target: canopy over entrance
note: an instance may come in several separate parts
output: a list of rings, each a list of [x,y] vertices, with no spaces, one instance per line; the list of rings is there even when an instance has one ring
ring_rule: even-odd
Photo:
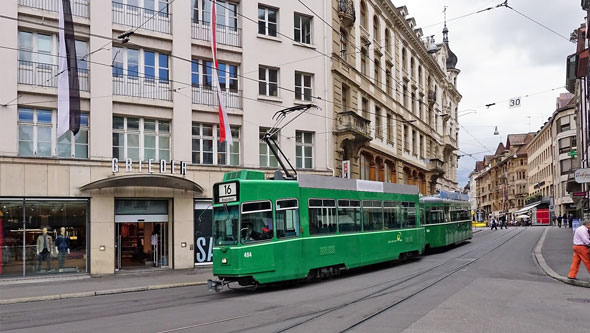
[[[157,187],[177,189],[192,191],[202,193],[203,189],[201,186],[191,180],[170,175],[160,174],[129,174],[131,175],[114,176],[92,182],[80,187],[82,191],[106,188],[139,186],[144,187]]]

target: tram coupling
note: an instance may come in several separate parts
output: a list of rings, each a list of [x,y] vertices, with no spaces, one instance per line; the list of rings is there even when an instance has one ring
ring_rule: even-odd
[[[228,283],[228,282],[221,280],[214,280],[208,279],[207,283],[208,289],[208,291],[212,291],[219,292],[222,290],[224,285]]]

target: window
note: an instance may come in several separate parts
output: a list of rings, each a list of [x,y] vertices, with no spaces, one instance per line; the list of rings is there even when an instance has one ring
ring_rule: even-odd
[[[193,59],[191,65],[191,84],[194,86],[199,86],[201,85],[208,88],[213,88],[212,75],[213,62],[200,59]],[[219,82],[222,91],[238,92],[238,66],[225,63],[219,63],[219,68],[218,72]]]
[[[365,75],[367,75],[367,63],[368,57],[367,52],[365,48],[362,48],[361,51],[361,73]]]
[[[18,60],[24,62],[20,65],[24,65],[28,62],[34,62],[44,64],[57,65],[58,43],[58,37],[54,34],[50,35],[46,34],[22,31],[18,31]],[[84,41],[76,40],[75,45],[77,60],[78,70],[83,71],[87,71],[88,67],[86,59],[88,52],[88,42]]]
[[[278,10],[265,7],[260,7],[259,5],[258,10],[258,34],[268,36],[277,37],[277,28]]]
[[[385,229],[389,230],[402,229],[402,220],[398,218],[398,213],[400,209],[400,204],[397,202],[389,201],[385,201],[383,204],[384,208],[383,209],[384,215]]]
[[[389,52],[387,53],[392,54],[392,43],[389,29],[387,27],[385,30],[385,40],[386,52]]]
[[[216,1],[217,4],[216,9],[216,13],[217,29],[224,31],[228,29],[232,31],[237,31],[237,4],[227,1]],[[211,0],[191,0],[192,6],[191,5],[192,11],[191,15],[192,17],[192,22],[196,24],[201,24],[205,26],[210,26],[211,8]]]
[[[312,18],[308,16],[304,16],[300,14],[294,14],[294,40],[301,43],[306,44],[312,44]]]
[[[381,117],[381,110],[379,107],[375,107],[375,134],[377,138],[382,138],[383,136],[383,131]]]
[[[242,204],[242,211],[240,231],[240,239],[242,244],[246,244],[255,241],[268,240],[273,238],[273,224],[272,203],[269,201],[264,201],[260,202],[248,202]]]
[[[568,153],[570,150],[575,149],[577,144],[576,141],[576,137],[567,137],[559,140],[559,152],[560,154],[564,153]]]
[[[417,135],[415,130],[412,130],[412,152],[414,156],[417,156],[418,151],[417,148]]]
[[[362,115],[365,119],[369,119],[368,105],[368,101],[365,97],[364,99],[363,97],[361,105],[362,110]]]
[[[402,48],[402,68],[407,71],[408,64],[407,61],[407,53],[406,48]]]
[[[300,230],[299,214],[298,203],[297,199],[287,199],[283,200],[276,200],[276,232],[278,238],[295,237],[299,236]]]
[[[310,132],[306,132],[296,131],[296,168],[302,168],[309,169],[313,168],[313,157],[314,133]]]
[[[278,167],[278,162],[276,158],[272,153],[267,145],[262,139],[268,130],[268,128],[264,128],[260,127],[259,130],[259,163],[260,167]],[[278,143],[279,134],[277,131],[272,137],[273,140]]]
[[[68,130],[61,138],[57,138],[57,110],[52,110],[24,108],[22,107],[18,109],[18,130],[19,156],[57,157],[64,158],[88,158],[88,135],[89,127],[87,114],[81,114],[80,119],[80,131],[75,136]]]
[[[366,3],[363,1],[361,1],[360,8],[360,17],[361,15],[360,23],[363,28],[367,29],[368,24],[367,17],[367,10]]]
[[[336,209],[335,200],[329,199],[309,199],[309,231],[310,235],[319,234],[328,234],[337,232],[337,228]]]
[[[228,141],[220,142],[219,126],[210,124],[192,123],[192,161],[194,164],[211,165],[227,165],[236,166],[240,164],[240,143],[239,138],[240,132],[239,128],[231,127],[233,142],[231,146]]]
[[[273,68],[269,68],[260,66],[259,69],[259,95],[278,97],[278,69]]]
[[[148,50],[117,47],[113,47],[112,51],[113,55],[113,77],[119,78],[126,75],[127,79],[134,80],[143,79],[145,83],[153,83],[157,80],[161,83],[167,84],[169,80],[169,56],[167,55]],[[144,67],[141,69],[140,65]]]
[[[383,230],[383,210],[382,205],[380,201],[366,200],[362,201],[363,209],[363,231],[372,231]]]
[[[404,150],[409,153],[410,149],[410,133],[407,125],[403,125],[404,139]]]
[[[340,32],[340,55],[342,59],[347,60],[348,39],[348,35],[346,31],[341,29]]]
[[[121,160],[130,159],[134,161],[163,160],[170,160],[170,122],[167,121],[141,118],[113,116],[113,131],[112,135],[113,141],[113,157]]]
[[[387,125],[386,123],[387,131],[387,140],[389,143],[393,143],[393,118],[391,114],[389,112],[387,115]]]
[[[391,65],[386,71],[386,92],[387,94],[391,94],[392,92],[392,70]]]
[[[338,200],[338,231],[341,233],[354,232],[358,232],[362,230],[361,221],[361,206],[359,200]]]
[[[341,99],[342,97],[341,108],[342,112],[343,112],[347,111],[349,96],[349,92],[350,90],[348,86],[344,85],[342,85],[341,95],[342,94]]]
[[[308,101],[312,101],[312,81],[313,77],[311,74],[295,73],[295,99],[300,100]]]
[[[380,43],[381,42],[380,35],[380,25],[378,16],[375,15],[373,21],[373,39],[378,42]]]
[[[561,175],[563,175],[568,174],[570,170],[572,167],[572,159],[564,159],[566,160],[561,160],[560,163]]]
[[[569,130],[571,129],[570,122],[570,116],[567,116],[563,117],[558,120],[559,125],[558,126],[558,133]]]
[[[407,226],[405,227],[411,228],[416,227],[416,204],[413,202],[402,202],[402,206],[401,213],[402,217],[401,220],[403,221],[407,221]]]
[[[380,63],[380,56],[379,58],[376,54],[375,56],[374,65],[374,80],[376,85],[378,85],[382,82],[380,79],[380,70],[381,72]]]

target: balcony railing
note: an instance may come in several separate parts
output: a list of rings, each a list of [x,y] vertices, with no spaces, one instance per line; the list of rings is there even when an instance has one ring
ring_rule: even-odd
[[[23,84],[47,87],[57,87],[58,77],[59,73],[57,65],[19,60],[18,65],[18,83]],[[83,91],[89,91],[89,70],[87,69],[78,68],[79,88]]]
[[[170,34],[171,30],[171,14],[167,12],[167,10],[160,12],[150,9],[123,4],[114,0],[112,3],[112,9],[113,23],[119,24],[135,28],[140,27],[143,29]]]
[[[339,112],[337,117],[336,126],[337,131],[341,133],[347,133],[352,132],[355,136],[357,140],[362,141],[368,141],[372,140],[370,129],[370,121],[359,115],[354,111],[345,111],[343,112]]]
[[[216,89],[214,87],[206,86],[198,86],[192,85],[192,103],[202,105],[217,106],[218,104]],[[225,106],[228,108],[242,109],[242,91],[232,91],[226,90],[222,92],[222,96]]]
[[[172,92],[170,82],[158,79],[142,77],[130,75],[119,75],[113,77],[113,94],[116,95],[142,98],[158,100],[172,101]]]
[[[241,47],[241,29],[237,28],[233,28],[228,26],[223,26],[217,25],[216,33],[216,37],[217,43],[227,45],[238,47]],[[193,39],[201,40],[206,41],[210,41],[210,28],[211,30],[210,23],[203,22],[201,23],[196,23],[192,23],[191,35]]]
[[[19,0],[18,2],[20,6],[29,7],[44,10],[55,12],[59,12],[58,1],[62,0]],[[71,0],[72,10],[72,14],[76,16],[83,17],[89,17],[88,0]]]

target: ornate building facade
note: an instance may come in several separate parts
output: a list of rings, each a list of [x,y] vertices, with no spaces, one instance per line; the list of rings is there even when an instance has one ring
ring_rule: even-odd
[[[458,104],[462,97],[456,87],[457,77],[460,72],[456,67],[457,57],[450,49],[446,23],[443,32],[443,43],[436,44],[433,37],[424,37],[413,18],[409,17],[406,6],[396,7],[390,1],[382,0],[332,0],[332,47],[333,53],[332,70],[334,109],[334,151],[335,175],[355,178],[417,185],[423,194],[431,194],[441,190],[457,190],[458,129],[457,116]]]

